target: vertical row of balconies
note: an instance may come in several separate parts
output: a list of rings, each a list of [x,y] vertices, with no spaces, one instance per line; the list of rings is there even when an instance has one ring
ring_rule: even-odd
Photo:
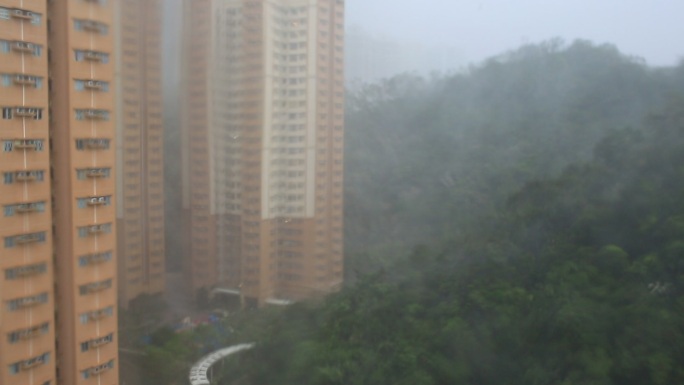
[[[77,91],[72,104],[75,109],[71,111],[76,138],[71,144],[74,151],[76,181],[71,190],[76,212],[87,211],[86,215],[74,213],[74,218],[85,218],[74,222],[74,231],[79,238],[72,251],[77,257],[75,281],[77,307],[89,310],[80,316],[80,324],[94,324],[96,328],[83,328],[91,332],[79,334],[81,349],[75,353],[76,365],[81,379],[95,379],[114,369],[116,357],[106,346],[113,342],[116,322],[112,321],[116,300],[110,300],[114,297],[115,252],[113,248],[115,211],[111,208],[114,201],[113,166],[113,151],[112,138],[114,134],[112,120],[111,71],[113,64],[110,51],[113,47],[112,31],[106,14],[112,7],[111,1],[83,0],[89,10],[85,12],[75,12],[69,15],[68,26],[73,32],[70,36],[74,51],[70,66],[73,77],[68,85]],[[81,97],[82,92],[89,97]]]
[[[7,352],[0,350],[0,362],[9,371],[0,370],[0,382],[3,382],[2,372],[9,375],[9,383],[13,383],[15,375],[19,382],[26,381],[22,376],[31,376],[36,383],[51,382],[55,374],[43,371],[54,355],[49,347],[53,344],[40,339],[49,334],[54,324],[52,320],[52,279],[47,277],[51,269],[51,250],[48,244],[49,234],[49,166],[47,153],[48,133],[44,111],[47,98],[47,84],[43,74],[47,73],[46,51],[42,43],[34,40],[38,35],[47,36],[43,14],[34,10],[0,7],[0,93],[3,97],[2,114],[0,122],[0,173],[3,179],[0,195],[0,205],[4,209],[0,219],[0,228],[11,229],[15,233],[3,234],[0,254],[4,261],[0,284],[11,296],[5,296],[2,305],[8,311],[0,315],[0,331],[9,344]]]

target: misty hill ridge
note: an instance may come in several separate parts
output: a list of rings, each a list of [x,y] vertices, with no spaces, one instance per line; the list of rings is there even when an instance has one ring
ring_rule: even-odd
[[[463,74],[430,80],[404,75],[365,87],[349,96],[346,131],[346,246],[348,251],[373,250],[391,241],[409,245],[442,238],[477,217],[492,215],[500,208],[505,197],[531,179],[555,175],[568,164],[589,158],[594,145],[611,130],[639,126],[647,113],[660,104],[676,87],[669,78],[668,72],[647,67],[640,60],[622,55],[612,46],[595,46],[582,40],[567,46],[557,40],[543,44],[526,46],[491,59]]]

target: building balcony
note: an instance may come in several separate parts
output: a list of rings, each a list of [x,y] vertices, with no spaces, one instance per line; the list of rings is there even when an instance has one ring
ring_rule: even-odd
[[[86,139],[77,139],[77,147],[80,149],[84,148],[86,149],[93,150],[108,149],[110,146],[110,139],[94,138],[88,138]]]
[[[90,349],[97,348],[110,343],[112,342],[112,334],[105,336],[99,338],[93,339],[88,342],[88,346]]]
[[[98,168],[94,168],[86,170],[86,177],[91,178],[101,178],[107,176],[107,171],[106,169]]]
[[[93,226],[89,226],[87,229],[88,234],[92,235],[104,233],[107,229],[107,227],[103,225],[91,225]]]
[[[17,213],[24,214],[32,213],[41,211],[42,204],[40,203],[22,203],[15,206],[15,210]]]
[[[92,51],[89,51],[85,52],[84,57],[86,60],[93,61],[101,62],[105,60],[105,54],[104,54],[100,52]]]
[[[80,286],[80,292],[83,294],[90,294],[94,293],[108,289],[112,287],[112,280],[108,279],[103,281],[90,283]]]
[[[44,240],[44,234],[40,233],[33,233],[29,234],[25,234],[17,236],[14,239],[15,243],[23,245],[40,242]]]
[[[25,20],[32,20],[34,16],[32,12],[30,11],[19,9],[16,9],[12,10],[11,15],[13,18]]]
[[[36,173],[32,171],[19,171],[15,172],[15,178],[17,181],[24,182],[29,182],[34,181],[38,178],[37,177]]]
[[[103,252],[105,253],[90,254],[84,256],[80,258],[81,264],[86,266],[91,265],[103,263],[111,260],[112,256],[112,252]]]
[[[108,113],[107,111],[99,110],[87,109],[89,110],[84,110],[84,116],[86,119],[97,120],[106,120],[108,117]]]
[[[28,370],[46,363],[47,359],[46,355],[42,355],[33,358],[22,361],[21,360],[20,366],[21,370]]]
[[[12,273],[17,277],[24,278],[37,275],[43,273],[45,269],[44,265],[39,264],[37,265],[24,266],[12,269]]]
[[[109,308],[104,308],[98,310],[92,311],[88,313],[88,318],[91,320],[96,321],[112,315],[112,310]]]
[[[17,339],[22,340],[27,340],[40,336],[43,332],[46,326],[42,325],[38,325],[33,327],[26,329],[21,330],[14,333]]]
[[[104,25],[98,22],[90,20],[84,20],[82,21],[81,22],[81,26],[83,30],[100,33],[107,28]]]
[[[14,110],[14,115],[20,117],[35,118],[41,113],[41,109],[28,107],[16,107]]]
[[[103,364],[92,367],[88,369],[88,373],[92,376],[98,376],[109,370],[113,367],[113,363],[112,362],[108,362],[108,363]]]
[[[88,206],[101,206],[107,204],[107,198],[103,196],[99,197],[93,197],[89,198],[88,202]]]
[[[16,74],[13,80],[15,84],[20,85],[24,85],[35,86],[37,83],[37,77],[35,76],[30,75]]]
[[[12,43],[11,47],[12,51],[22,52],[29,53],[33,53],[37,47],[33,44],[28,42],[20,41],[16,41]]]
[[[42,140],[30,139],[18,139],[14,141],[13,146],[15,149],[30,150],[37,150],[42,144]]]
[[[43,302],[40,296],[33,296],[29,297],[25,297],[20,299],[15,302],[17,308],[26,308],[35,306],[40,304]]]
[[[95,80],[89,80],[84,82],[84,87],[88,89],[99,91],[103,89],[105,86],[104,82]]]

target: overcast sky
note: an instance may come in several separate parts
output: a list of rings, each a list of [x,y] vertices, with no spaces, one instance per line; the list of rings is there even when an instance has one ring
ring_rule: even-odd
[[[459,49],[468,62],[478,62],[488,57],[517,47],[526,42],[532,43],[559,37],[569,41],[579,38],[601,43],[614,43],[623,53],[642,57],[651,65],[674,65],[684,58],[684,0],[346,0],[347,27],[357,25],[375,35],[390,39],[453,47]]]

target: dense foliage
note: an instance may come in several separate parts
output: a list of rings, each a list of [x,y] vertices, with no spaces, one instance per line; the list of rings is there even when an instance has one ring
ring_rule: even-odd
[[[362,88],[349,96],[347,104],[345,198],[346,231],[345,238],[347,252],[365,254],[353,259],[349,271],[373,269],[378,266],[364,266],[368,253],[375,262],[388,251],[392,253],[418,243],[430,243],[451,237],[477,219],[495,215],[503,206],[507,197],[531,179],[555,176],[568,164],[589,159],[593,146],[611,130],[638,126],[646,113],[657,107],[676,88],[668,71],[649,68],[638,59],[622,56],[613,46],[595,46],[582,40],[567,46],[558,40],[538,45],[531,45],[493,58],[458,75],[427,80],[408,75],[400,76]]]
[[[352,99],[348,127],[348,225],[350,240],[375,250],[355,257],[373,258],[420,241],[428,246],[408,247],[407,258],[385,254],[384,267],[320,304],[299,305],[274,315],[244,338],[257,338],[257,348],[228,363],[219,376],[224,384],[324,384],[328,385],[433,384],[495,385],[506,384],[619,385],[676,384],[684,382],[684,213],[684,68],[654,70],[607,47],[596,47],[580,42],[564,48],[556,43],[528,47],[493,59],[467,73],[432,83],[405,76],[366,89]],[[358,258],[351,268],[364,270]],[[235,322],[237,330],[251,322]]]

